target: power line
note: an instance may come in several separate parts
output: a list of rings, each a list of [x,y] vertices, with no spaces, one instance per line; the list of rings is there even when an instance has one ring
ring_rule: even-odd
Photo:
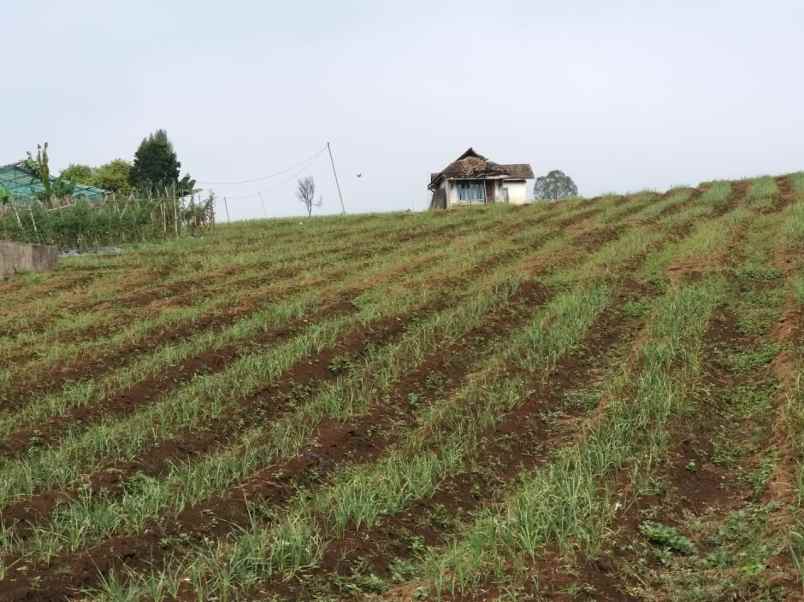
[[[302,168],[297,170],[288,177],[274,183],[268,187],[264,187],[257,191],[252,193],[230,196],[227,195],[230,200],[236,200],[259,197],[260,193],[275,189],[291,181],[306,170],[308,166],[303,166]]]
[[[199,180],[198,183],[205,185],[239,185],[259,182],[283,175],[311,162],[327,150],[327,144],[313,154],[305,159],[283,170],[267,175],[259,177],[236,181],[213,181]]]

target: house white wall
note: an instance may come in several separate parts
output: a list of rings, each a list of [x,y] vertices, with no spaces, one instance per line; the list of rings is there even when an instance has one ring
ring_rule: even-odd
[[[503,184],[504,188],[508,191],[508,203],[520,205],[527,203],[528,199],[527,188],[527,183],[524,179],[520,181],[505,181]]]
[[[523,180],[506,181],[500,180],[492,180],[494,187],[494,202],[502,203],[506,202],[506,190],[507,192],[507,202],[519,205],[528,203],[528,193],[527,182]],[[439,188],[444,190],[447,207],[454,206],[458,206],[464,204],[458,199],[457,182],[444,179],[439,185]]]
[[[442,184],[446,191],[447,206],[455,204],[458,200],[457,193],[457,189],[455,183],[451,181],[445,179]]]

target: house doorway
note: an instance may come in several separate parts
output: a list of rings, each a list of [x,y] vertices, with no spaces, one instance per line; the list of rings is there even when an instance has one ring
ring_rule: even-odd
[[[485,180],[485,200],[486,204],[493,203],[496,201],[495,194],[495,180]]]

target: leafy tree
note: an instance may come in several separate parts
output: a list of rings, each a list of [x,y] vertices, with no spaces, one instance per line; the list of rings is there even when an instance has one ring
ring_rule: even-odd
[[[48,143],[46,142],[42,145],[37,145],[37,153],[35,159],[30,151],[27,154],[27,159],[23,162],[26,168],[34,174],[36,178],[40,180],[43,186],[44,190],[39,196],[40,200],[47,203],[51,202],[53,198],[62,198],[70,195],[73,193],[75,186],[73,182],[61,176],[55,179],[50,176],[48,149]]]
[[[115,159],[94,169],[91,184],[102,189],[122,195],[127,195],[133,190],[130,181],[130,175],[132,168],[131,162],[121,159]]]
[[[181,164],[165,130],[160,129],[144,139],[135,153],[134,162],[129,173],[129,182],[135,188],[143,190],[154,189],[158,190],[166,188],[172,189],[175,185],[178,196],[183,196],[192,192],[195,182],[190,178],[189,174],[179,179]]]
[[[31,152],[27,152],[27,158],[24,162],[25,166],[41,181],[44,188],[43,200],[50,200],[52,194],[51,189],[50,171],[49,170],[48,143],[44,141],[44,145],[37,145],[37,153],[35,159]]]
[[[60,178],[73,183],[101,188],[107,191],[123,195],[127,195],[133,190],[129,181],[132,164],[124,159],[115,159],[97,167],[79,164],[72,164],[60,173]]]
[[[94,185],[94,172],[93,168],[87,165],[79,164],[71,164],[61,172],[60,177],[77,184],[88,185]]]
[[[185,174],[179,181],[177,185],[178,196],[185,196],[191,194],[196,191],[196,180],[192,178],[189,174]]]
[[[534,198],[539,199],[556,200],[578,196],[578,191],[577,187],[571,178],[559,170],[553,170],[545,176],[537,178],[534,187]]]
[[[313,207],[320,207],[322,204],[322,200],[315,201],[315,185],[313,177],[309,176],[298,180],[296,195],[298,200],[303,204],[304,204],[308,214],[308,218],[311,215]]]

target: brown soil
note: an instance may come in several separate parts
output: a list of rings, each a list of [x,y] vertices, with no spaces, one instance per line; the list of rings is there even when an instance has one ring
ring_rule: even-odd
[[[370,414],[349,423],[324,423],[318,428],[314,438],[315,444],[302,454],[257,473],[222,497],[205,501],[169,519],[155,521],[142,536],[111,539],[89,550],[57,558],[48,566],[22,573],[11,569],[11,576],[0,582],[0,599],[23,600],[32,592],[32,585],[39,580],[38,593],[45,600],[63,600],[74,588],[85,587],[96,583],[100,573],[107,574],[109,570],[124,565],[141,568],[178,551],[160,547],[160,541],[167,537],[188,534],[193,538],[218,537],[250,523],[246,500],[272,504],[282,503],[300,487],[321,481],[345,461],[366,461],[376,457],[391,442],[396,429],[395,417],[400,408],[394,408],[393,401],[374,408]],[[412,381],[408,384],[400,383],[392,397],[397,403],[406,402],[405,387],[422,383]],[[307,371],[306,378],[321,378],[330,361],[316,361],[315,375]],[[534,293],[539,294],[539,288],[522,287],[523,302],[529,307]],[[444,355],[441,351],[424,361],[437,370]],[[479,330],[460,339],[468,348],[480,334]],[[254,401],[246,405],[250,416],[254,415]],[[365,344],[365,337],[355,333],[354,340]],[[493,319],[481,328],[493,328]],[[463,375],[454,368],[457,380]],[[378,436],[377,430],[383,431],[385,436]]]
[[[238,422],[237,417],[227,416],[218,420],[227,426],[211,425],[200,435],[196,433],[183,433],[171,440],[164,442],[135,462],[106,466],[86,478],[96,490],[115,490],[134,474],[140,472],[151,475],[159,474],[172,462],[197,456],[210,451],[242,430],[245,421]],[[48,491],[23,500],[6,509],[7,521],[19,525],[22,530],[38,521],[58,504],[73,497],[74,493]],[[77,410],[86,422],[108,415],[110,411],[130,412],[137,408],[131,405],[132,392],[122,395],[122,403],[111,406],[108,411]],[[460,282],[468,281],[470,275],[478,275],[493,268],[504,261],[515,259],[519,253],[506,252],[491,256],[469,271],[468,275],[460,278]],[[25,437],[29,442],[31,436],[42,438],[44,428],[32,434],[29,429],[16,435],[8,453],[22,453],[25,449]],[[361,341],[367,344],[373,342],[362,333],[351,337],[350,341],[340,342],[336,353],[348,355],[349,349]],[[154,382],[150,380],[134,388],[139,393],[150,392],[157,396],[165,383],[157,378]],[[322,351],[315,363],[324,372],[337,350],[330,349]],[[341,303],[330,304],[322,315],[339,311],[351,311],[353,307],[348,299]],[[292,370],[284,380],[295,385],[313,378],[312,374],[297,374]],[[203,355],[214,360],[217,367],[224,367],[229,358],[218,351]],[[196,373],[192,370],[198,367],[198,358],[191,358],[188,362],[189,368],[181,373],[191,378]],[[54,423],[54,428],[74,428],[75,423],[69,424],[60,419]],[[244,413],[250,413],[253,409],[251,399],[241,404]],[[140,395],[136,399],[139,406],[151,400]],[[436,301],[430,310],[435,312],[445,301]],[[265,336],[289,336],[288,332],[275,332]],[[238,424],[239,428],[233,430],[232,424]],[[455,281],[448,289],[460,283]],[[323,382],[324,378],[319,375],[318,381]],[[52,437],[44,442],[53,442]]]
[[[732,183],[732,190],[730,195],[724,203],[714,208],[712,215],[714,217],[720,217],[736,209],[744,199],[751,185],[749,181],[744,180],[742,181],[737,181]]]
[[[687,524],[695,517],[705,517],[710,521],[723,521],[729,513],[755,501],[755,495],[746,481],[740,478],[741,467],[714,464],[714,442],[720,433],[732,431],[750,433],[755,424],[738,425],[729,413],[730,393],[738,387],[772,383],[772,373],[762,365],[739,373],[721,359],[725,350],[740,351],[760,344],[760,336],[743,334],[739,329],[736,316],[722,309],[712,318],[705,338],[703,373],[696,393],[697,401],[694,418],[687,416],[676,416],[669,428],[671,445],[663,467],[655,477],[664,484],[661,493],[632,497],[618,517],[615,532],[598,558],[583,558],[562,564],[558,558],[549,563],[553,576],[546,579],[544,570],[539,571],[540,584],[547,587],[545,599],[565,599],[558,592],[570,580],[589,584],[595,593],[607,599],[621,599],[612,596],[611,591],[624,592],[630,585],[627,575],[632,575],[634,566],[660,573],[665,568],[654,562],[645,563],[642,553],[633,543],[645,539],[638,529],[645,516],[687,532]],[[792,596],[798,586],[792,575],[788,559],[775,558],[767,571],[768,579],[785,587]],[[633,495],[624,470],[618,477],[616,489],[624,501]],[[734,265],[739,261],[741,240],[738,235],[729,255],[729,264]],[[701,555],[713,551],[713,543],[706,541],[695,541]],[[644,574],[638,578],[644,587],[651,583]],[[605,570],[589,572],[589,567]],[[747,459],[750,465],[759,459]],[[600,572],[607,578],[602,583]]]
[[[243,297],[237,306],[214,310],[210,313],[201,315],[192,320],[165,326],[161,329],[148,332],[137,341],[120,349],[76,357],[74,360],[27,371],[24,379],[20,378],[10,391],[0,393],[0,410],[10,410],[21,406],[34,397],[51,392],[73,381],[94,379],[128,364],[143,354],[152,353],[155,348],[180,341],[195,335],[204,330],[220,331],[272,303],[291,297],[305,289],[336,281],[346,273],[341,270],[318,278],[313,282],[289,285],[271,293],[269,299],[264,291]],[[113,353],[113,362],[108,353]]]
[[[402,333],[407,321],[397,317],[354,329],[335,345],[299,362],[283,374],[276,382],[241,401],[231,410],[203,428],[182,432],[141,453],[135,461],[105,466],[87,476],[86,480],[94,492],[112,492],[137,473],[159,477],[172,464],[210,453],[259,420],[269,422],[276,419],[292,403],[300,401],[299,395],[309,396],[322,385],[338,376],[338,370],[333,369],[332,361],[335,357],[350,358],[355,362],[373,345],[383,344]],[[3,520],[7,526],[17,526],[21,532],[34,525],[58,505],[75,497],[77,491],[49,491],[21,500],[3,510]],[[343,306],[338,311],[353,311],[353,307]],[[289,337],[289,332],[276,336]]]
[[[781,212],[796,201],[797,196],[791,180],[788,176],[780,176],[775,179],[779,192],[773,207],[765,212]]]
[[[129,312],[136,312],[127,318],[129,322],[139,313],[166,303],[176,306],[186,306],[202,298],[208,298],[233,286],[244,289],[272,284],[292,277],[300,270],[316,266],[335,265],[344,259],[340,256],[354,252],[350,247],[330,252],[306,251],[288,259],[295,263],[277,269],[274,262],[265,262],[251,266],[260,274],[246,279],[238,278],[244,269],[240,266],[226,267],[212,273],[206,272],[199,276],[204,264],[196,264],[199,272],[176,282],[168,283],[160,282],[173,274],[170,269],[141,276],[132,282],[120,282],[116,291],[112,291],[108,297],[100,300],[89,300],[85,298],[91,291],[87,288],[78,299],[66,300],[59,312],[77,313],[88,311],[112,311],[118,315],[122,306]],[[45,334],[59,311],[37,318],[31,329],[36,332]],[[103,270],[107,273],[121,268]],[[368,238],[375,247],[377,242]],[[339,240],[336,246],[343,244]],[[120,291],[125,293],[118,297]]]
[[[698,202],[698,200],[705,191],[706,187],[692,188],[691,190],[689,198],[682,202],[678,202],[667,207],[658,214],[657,221],[661,220],[676,214],[685,209]],[[665,194],[670,194],[669,192]]]
[[[49,392],[71,380],[97,377],[105,372],[104,367],[110,366],[107,356],[93,358],[82,357],[80,361],[46,367],[47,375],[37,372],[15,386],[11,392],[0,395],[0,410],[6,402],[17,406],[34,395],[41,394],[46,388]],[[127,306],[135,311],[161,304],[182,305],[199,301],[201,297],[208,298],[214,291],[233,286],[234,282],[219,281],[214,278],[210,284],[208,277],[203,286],[190,279],[144,291],[137,292],[131,297],[113,300],[114,307]],[[315,287],[319,282],[334,282],[348,273],[341,267],[314,282],[293,283],[294,270],[284,267],[249,279],[236,281],[239,288],[248,288],[269,285],[273,286],[287,280],[287,291],[280,289],[277,294],[289,293],[305,288]],[[209,326],[203,322],[209,318],[204,317],[192,324],[172,327],[164,332],[149,334],[143,342],[116,352],[117,358],[131,359],[145,349],[150,349],[160,341],[169,342],[188,336],[188,329],[195,331]],[[226,314],[218,313],[211,317],[214,326],[222,328],[251,312],[250,306],[264,302],[264,295],[254,292],[251,303],[244,297],[240,311],[229,314],[227,321],[220,319]],[[362,248],[346,250],[338,257],[326,257],[326,264],[340,265],[347,256],[355,260],[373,258],[379,250],[370,245]],[[107,334],[112,326],[102,329],[92,326],[84,333],[71,333],[74,340],[90,340],[99,334]],[[90,303],[90,308],[112,309],[112,299]],[[28,359],[33,356],[28,349],[18,360]],[[350,273],[359,273],[362,266],[354,266]],[[133,318],[126,314],[121,317],[129,323]],[[228,269],[228,275],[239,272]],[[43,323],[39,327],[46,330],[47,324]]]
[[[282,327],[263,332],[252,338],[190,357],[169,369],[136,383],[126,390],[112,395],[93,405],[74,408],[59,416],[54,416],[35,425],[10,433],[0,444],[0,458],[17,456],[39,446],[53,446],[67,430],[74,431],[94,423],[103,418],[127,416],[138,410],[199,375],[216,373],[223,370],[231,363],[268,345],[276,345],[297,335],[311,323],[356,311],[356,307],[350,302],[350,293],[344,293],[340,299],[326,303],[307,317],[299,319]]]
[[[591,328],[589,335],[578,349],[558,362],[549,379],[530,382],[534,391],[523,404],[504,416],[499,423],[482,437],[481,442],[473,456],[476,460],[470,470],[454,474],[441,482],[433,496],[415,502],[403,512],[386,518],[371,529],[351,529],[328,546],[319,565],[299,578],[281,583],[261,584],[261,588],[296,599],[308,599],[314,594],[305,587],[312,582],[321,585],[320,577],[326,578],[333,595],[337,593],[333,580],[337,576],[348,579],[358,568],[384,578],[391,577],[391,564],[398,559],[409,559],[414,553],[411,542],[418,541],[427,546],[441,545],[460,523],[469,519],[477,509],[498,502],[517,476],[537,468],[571,437],[583,413],[580,407],[562,407],[565,394],[601,381],[615,349],[627,344],[639,329],[639,321],[626,319],[618,309],[625,301],[644,296],[645,290],[634,282],[621,289],[610,311],[604,312]],[[561,408],[558,419],[547,419],[544,412]],[[397,600],[401,593],[396,589]]]
[[[795,505],[796,476],[797,466],[795,434],[790,432],[786,412],[787,399],[795,395],[801,359],[800,351],[804,337],[804,310],[791,289],[786,299],[782,314],[772,333],[773,340],[782,348],[780,352],[771,364],[771,369],[781,386],[776,397],[775,419],[773,425],[773,444],[779,455],[779,460],[769,485],[768,498],[781,503],[782,511],[773,518],[780,529],[792,528],[792,518],[788,510]],[[795,267],[801,265],[799,255],[792,250],[776,253],[775,265],[789,278],[795,273]]]

